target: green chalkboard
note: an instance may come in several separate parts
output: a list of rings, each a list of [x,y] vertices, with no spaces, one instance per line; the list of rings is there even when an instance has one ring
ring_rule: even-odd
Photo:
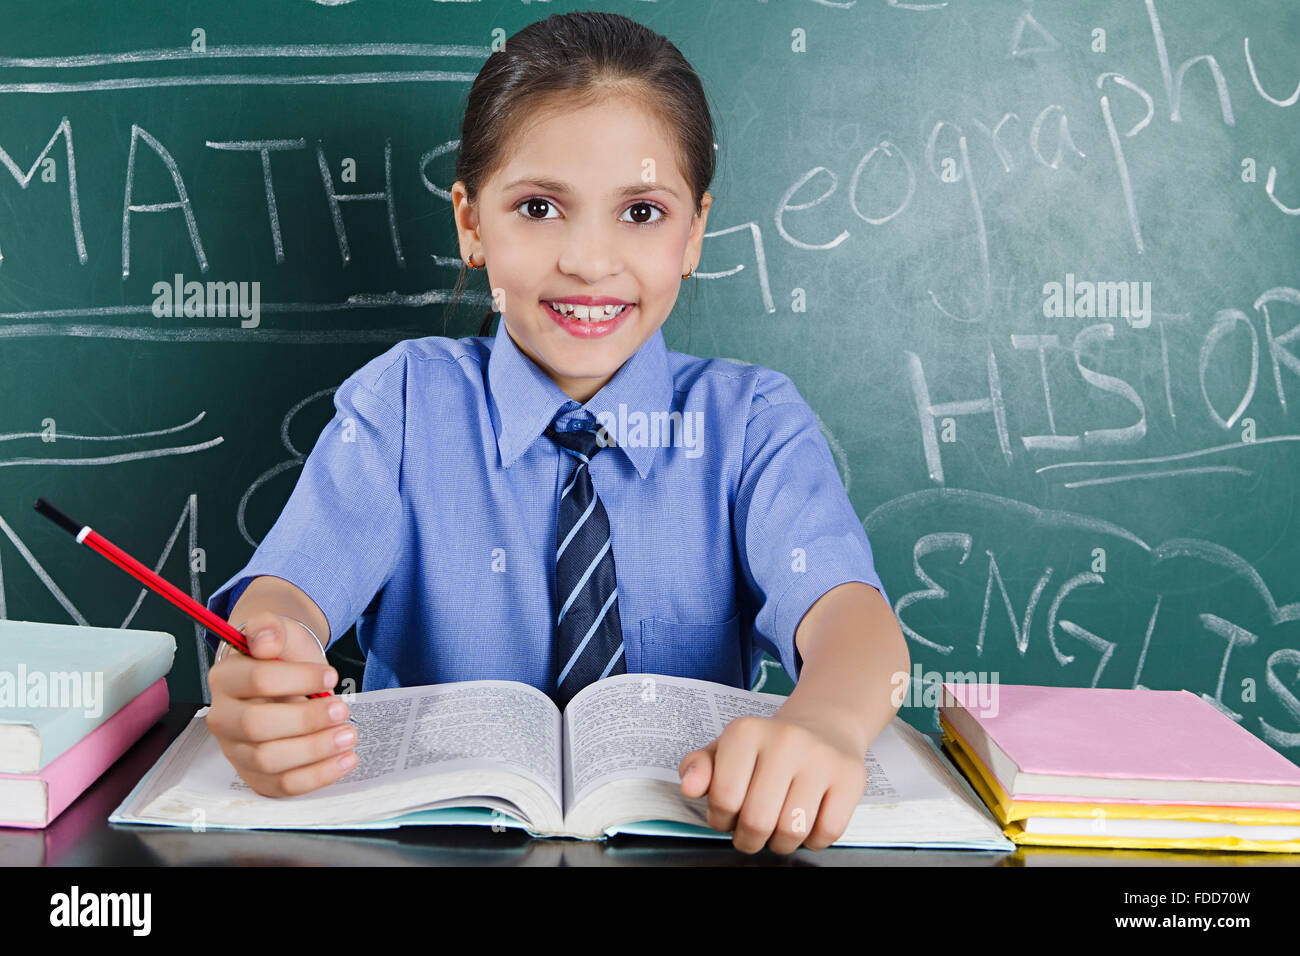
[[[1200,0],[789,3],[664,1],[604,4],[668,35],[699,70],[715,110],[719,166],[703,259],[664,329],[670,349],[767,365],[789,374],[818,415],[909,641],[916,671],[903,714],[924,730],[936,727],[924,693],[938,674],[982,672],[1004,682],[1192,689],[1293,759],[1300,755],[1300,526],[1296,479],[1300,430],[1300,7],[1286,0],[1231,5]],[[202,601],[241,566],[274,521],[331,409],[331,391],[359,366],[405,337],[473,334],[488,300],[481,273],[450,322],[442,314],[460,265],[448,196],[465,93],[495,40],[571,4],[312,2],[140,3],[105,8],[51,1],[8,23],[0,49],[0,521],[0,616],[166,629],[181,637],[171,690],[178,699],[203,700],[206,653],[189,623],[30,510],[38,494],[88,522]],[[154,314],[155,284],[193,280],[260,283],[259,321]],[[763,689],[789,690],[789,681],[771,661]],[[344,671],[361,666],[354,641],[342,648]]]

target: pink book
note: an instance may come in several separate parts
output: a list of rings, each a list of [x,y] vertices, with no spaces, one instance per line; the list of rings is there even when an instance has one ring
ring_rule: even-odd
[[[52,822],[106,770],[122,756],[143,734],[168,711],[169,697],[165,678],[161,678],[36,774],[0,773],[0,827],[44,828]]]
[[[1185,690],[1110,689],[1003,684],[944,683],[940,714],[970,746],[1008,794],[1019,800],[1072,801],[1091,799],[1139,803],[1199,803],[1300,809],[1300,767],[1196,694]]]

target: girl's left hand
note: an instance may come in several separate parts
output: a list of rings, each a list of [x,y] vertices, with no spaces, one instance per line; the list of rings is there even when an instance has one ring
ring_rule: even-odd
[[[708,794],[708,826],[722,832],[734,831],[733,845],[742,852],[755,853],[769,843],[774,853],[789,854],[801,845],[820,850],[841,837],[866,788],[865,748],[858,750],[856,737],[834,720],[814,715],[783,715],[779,711],[771,717],[741,716],[728,723],[719,737],[705,747],[686,754],[679,766],[682,794],[690,799]]]

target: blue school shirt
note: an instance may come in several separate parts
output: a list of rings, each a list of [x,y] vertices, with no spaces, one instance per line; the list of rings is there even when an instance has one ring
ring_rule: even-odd
[[[591,479],[610,520],[626,671],[694,677],[748,689],[766,650],[796,682],[803,662],[794,643],[796,626],[819,597],[842,582],[861,581],[883,592],[865,533],[846,494],[816,417],[786,375],[767,368],[669,352],[658,329],[585,405],[572,400],[518,348],[501,321],[495,337],[424,337],[400,342],[353,373],[334,393],[335,414],[314,444],[284,510],[245,566],[210,597],[207,607],[224,619],[255,576],[272,575],[290,581],[311,597],[327,618],[331,645],[354,624],[366,659],[362,690],[481,679],[518,680],[552,694],[555,670],[555,560],[558,500],[576,462],[542,433],[547,424],[605,423],[616,442],[591,458]]]

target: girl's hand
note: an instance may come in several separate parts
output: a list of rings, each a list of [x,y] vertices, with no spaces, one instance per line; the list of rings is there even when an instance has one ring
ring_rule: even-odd
[[[820,850],[841,837],[866,788],[865,748],[858,750],[856,737],[835,721],[811,715],[782,715],[779,711],[771,717],[741,716],[730,722],[715,741],[686,755],[679,766],[683,796],[694,798],[709,795],[708,826],[722,832],[734,831],[733,845],[742,852],[755,853],[770,841],[771,851],[788,855],[801,845]]]
[[[357,729],[347,722],[349,708],[338,695],[308,700],[305,695],[333,688],[339,675],[323,658],[315,639],[297,625],[289,626],[276,614],[265,612],[251,616],[245,626],[251,657],[232,651],[211,667],[208,677],[212,703],[205,722],[225,755],[243,781],[257,793],[274,797],[298,795],[318,789],[343,777],[356,766]],[[272,637],[258,640],[268,630]]]

